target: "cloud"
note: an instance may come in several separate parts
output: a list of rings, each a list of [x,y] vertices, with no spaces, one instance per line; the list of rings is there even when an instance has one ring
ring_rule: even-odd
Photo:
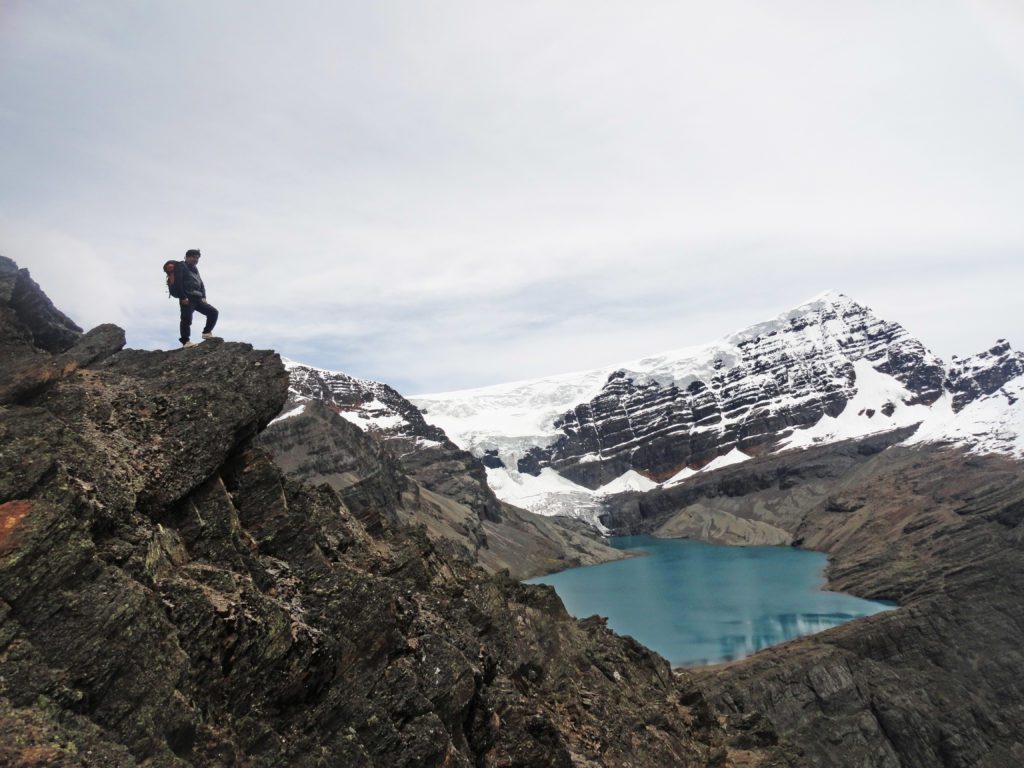
[[[470,3],[304,4],[183,2],[161,8],[115,1],[98,8],[41,2],[12,5],[0,30],[0,173],[12,182],[0,189],[0,250],[24,265],[80,324],[123,323],[133,346],[174,346],[177,311],[163,294],[158,265],[194,246],[203,248],[203,271],[225,335],[276,347],[289,356],[424,391],[599,365],[711,339],[780,311],[827,288],[845,291],[898,320],[906,316],[937,351],[967,353],[1020,325],[1007,309],[1024,282],[1024,220],[1018,215],[1024,193],[1024,83],[992,31],[994,1],[937,3],[923,19],[915,4],[874,2],[824,8],[807,0],[772,5],[726,0],[720,3]]]

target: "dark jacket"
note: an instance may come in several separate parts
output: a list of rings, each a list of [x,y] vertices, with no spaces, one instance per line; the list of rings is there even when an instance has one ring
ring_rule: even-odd
[[[176,275],[176,281],[180,287],[177,291],[179,298],[206,298],[205,287],[197,267],[190,266],[184,262],[180,262],[180,268]]]

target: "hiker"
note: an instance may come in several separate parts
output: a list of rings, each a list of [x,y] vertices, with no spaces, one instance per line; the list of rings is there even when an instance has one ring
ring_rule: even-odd
[[[183,347],[195,346],[190,340],[190,331],[193,313],[197,311],[205,316],[206,320],[202,334],[203,339],[213,338],[212,332],[219,316],[218,309],[207,303],[205,287],[197,266],[201,255],[199,249],[190,249],[186,251],[184,262],[179,262],[180,268],[176,270],[177,295],[180,303],[180,340]]]

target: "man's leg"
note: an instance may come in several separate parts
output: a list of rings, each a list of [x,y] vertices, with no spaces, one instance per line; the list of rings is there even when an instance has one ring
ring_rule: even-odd
[[[193,301],[189,300],[188,304],[180,304],[180,341],[183,345],[188,342],[190,338],[190,331],[194,309]]]
[[[215,326],[219,316],[218,309],[207,303],[199,303],[195,306],[195,310],[206,316],[206,321],[202,333],[205,335],[211,333]]]

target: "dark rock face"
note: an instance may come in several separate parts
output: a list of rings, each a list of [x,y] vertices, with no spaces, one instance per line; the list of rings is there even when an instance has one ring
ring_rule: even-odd
[[[83,330],[57,309],[30,276],[27,269],[18,269],[16,263],[0,255],[0,303],[8,314],[3,325],[8,332],[29,340],[32,346],[41,350],[54,353],[67,351],[77,342]]]
[[[19,270],[16,263],[0,256],[0,357],[5,362],[0,369],[0,405],[19,402],[38,394],[79,367],[95,362],[119,350],[125,344],[124,331],[111,325],[100,326],[86,334],[68,318],[57,310],[24,269]]]
[[[316,400],[298,400],[292,391],[285,415],[299,405],[303,411],[275,420],[259,437],[259,445],[267,449],[289,477],[305,482],[329,484],[366,529],[373,535],[382,535],[397,523],[425,525],[434,546],[443,550],[448,557],[478,564],[493,573],[506,570],[514,577],[523,579],[568,567],[598,563],[622,557],[622,553],[609,547],[591,531],[560,518],[546,518],[495,501],[486,486],[481,465],[471,456],[449,444],[382,430],[364,431],[338,414],[335,403]],[[481,508],[481,487],[498,507],[482,518],[477,510]],[[347,412],[348,417],[359,421],[358,412]]]
[[[497,450],[489,450],[491,451],[486,451],[483,457],[481,457],[481,461],[485,467],[495,469],[504,468],[505,465],[499,456]]]
[[[419,529],[381,525],[383,536],[372,537],[335,491],[287,480],[252,439],[284,404],[288,378],[276,355],[243,344],[210,343],[170,352],[123,351],[71,369],[0,409],[0,764],[14,766],[570,766],[789,766],[799,762],[761,717],[720,718],[686,676],[674,677],[665,661],[627,638],[615,636],[596,618],[582,623],[569,618],[551,589],[521,585],[443,556]],[[354,449],[348,460],[354,467],[372,459]],[[22,332],[5,325],[0,312],[0,330],[15,339]]]
[[[1012,350],[1008,342],[1001,339],[989,350],[961,361],[955,361],[949,372],[947,386],[954,393],[953,408],[955,412],[961,411],[965,406],[983,396],[994,394],[1012,379],[1024,374],[1024,353]]]
[[[453,444],[441,429],[427,423],[419,409],[388,385],[300,365],[290,365],[291,389],[289,407],[309,401],[321,402],[337,412],[344,412],[357,422],[366,422],[369,430],[383,441],[399,459],[404,470],[427,488],[472,508],[481,520],[501,521],[501,504],[488,486],[483,464],[467,452]]]
[[[543,467],[550,463],[550,451],[536,447],[531,447],[524,456],[517,460],[517,468],[519,472],[535,476],[539,476]]]
[[[259,444],[272,454],[275,462],[287,475],[303,483],[314,484],[328,483],[341,495],[347,507],[371,533],[377,535],[399,522],[406,495],[417,495],[416,487],[405,474],[398,460],[380,442],[365,438],[359,428],[341,418],[326,404],[316,400],[306,402],[302,415],[277,421],[261,434]]]
[[[734,361],[718,360],[707,374],[696,373],[684,387],[620,371],[612,374],[600,394],[563,415],[555,424],[565,436],[532,459],[532,467],[551,466],[577,483],[594,489],[633,468],[656,480],[665,480],[688,465],[696,469],[736,447],[753,456],[765,451],[794,429],[814,425],[823,415],[839,416],[858,387],[852,362],[864,359],[880,372],[895,376],[913,395],[907,405],[932,403],[942,395],[945,372],[941,363],[899,325],[879,320],[866,308],[849,300],[822,302],[815,309],[791,318],[787,325],[758,327],[735,341]]]

